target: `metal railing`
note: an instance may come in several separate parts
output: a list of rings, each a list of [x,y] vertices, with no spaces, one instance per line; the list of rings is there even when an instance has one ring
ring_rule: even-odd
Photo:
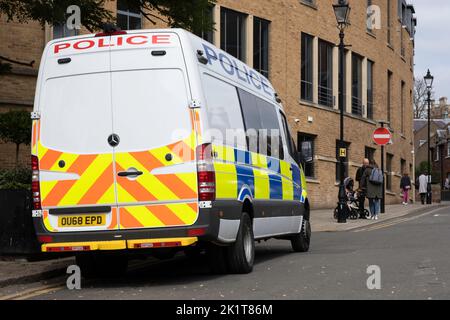
[[[362,116],[363,114],[363,108],[362,101],[360,98],[353,96],[352,97],[352,114],[359,116]]]
[[[319,105],[326,106],[332,108],[333,108],[333,92],[332,88],[325,87],[321,86],[319,86],[318,89],[318,101]]]
[[[306,81],[302,80],[301,83],[301,99],[308,101],[313,101],[313,83],[311,82]]]

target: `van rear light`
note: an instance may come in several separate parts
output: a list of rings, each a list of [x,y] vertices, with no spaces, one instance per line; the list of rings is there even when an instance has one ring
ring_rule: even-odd
[[[40,210],[42,209],[41,204],[40,185],[39,180],[39,161],[37,156],[32,155],[31,157],[32,177],[31,187],[32,191],[32,204],[33,210]]]
[[[213,162],[212,151],[212,144],[204,144],[199,146],[198,146],[196,151],[197,155],[197,167],[198,189],[198,193],[199,201],[211,201],[215,200],[216,189],[215,178],[215,174]]]
[[[38,241],[41,243],[49,243],[53,242],[53,237],[51,236],[38,236]]]
[[[188,236],[191,237],[202,236],[206,234],[206,228],[198,228],[194,229],[189,229],[187,232]]]

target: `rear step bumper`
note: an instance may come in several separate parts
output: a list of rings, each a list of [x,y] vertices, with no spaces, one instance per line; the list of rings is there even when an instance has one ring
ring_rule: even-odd
[[[61,247],[61,244],[74,244],[81,245],[84,243],[100,248],[94,250],[118,250],[127,249],[130,243],[134,246],[135,241],[152,241],[162,239],[167,242],[167,239],[190,239],[194,237],[199,241],[221,242],[219,239],[221,219],[239,221],[241,213],[242,205],[239,201],[213,201],[212,208],[200,208],[197,221],[192,226],[137,229],[73,232],[51,232],[46,229],[41,218],[33,218],[37,237],[49,237],[52,241],[47,241],[42,245],[46,248],[50,248],[54,245]],[[203,231],[198,233],[199,229]],[[106,247],[108,249],[101,249]]]
[[[153,239],[127,240],[100,241],[80,242],[56,243],[42,244],[42,252],[75,252],[86,251],[107,250],[109,251],[114,250],[137,249],[165,248],[182,247],[193,245],[198,241],[198,237],[191,237],[187,238],[175,238]]]

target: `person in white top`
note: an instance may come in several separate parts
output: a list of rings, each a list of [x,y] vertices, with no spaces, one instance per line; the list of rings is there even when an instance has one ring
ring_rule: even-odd
[[[422,205],[424,205],[427,194],[428,176],[423,173],[419,176],[419,191],[421,198]]]
[[[444,188],[446,190],[450,190],[450,180],[448,176],[445,181]]]

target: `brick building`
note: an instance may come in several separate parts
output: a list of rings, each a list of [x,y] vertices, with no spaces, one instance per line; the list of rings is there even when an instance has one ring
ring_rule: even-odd
[[[448,98],[446,97],[441,97],[438,103],[434,102],[432,105],[431,114],[431,118],[434,119],[449,119],[450,105],[448,102]]]
[[[215,31],[199,35],[252,66],[270,79],[283,101],[296,142],[312,141],[314,149],[314,163],[306,165],[311,200],[315,208],[332,207],[337,202],[338,180],[336,146],[339,135],[338,74],[339,51],[336,45],[339,38],[331,0],[258,0],[219,0],[210,12],[216,24]],[[351,1],[351,25],[346,31],[346,43],[350,45],[345,52],[345,140],[349,142],[346,164],[348,174],[353,176],[364,157],[374,158],[380,164],[381,153],[372,141],[371,134],[377,126],[377,120],[388,120],[393,134],[392,144],[386,147],[387,181],[387,203],[399,203],[398,188],[402,171],[413,172],[413,112],[412,101],[414,62],[414,8],[403,0],[389,0]],[[32,68],[14,64],[12,73],[0,76],[0,110],[23,108],[32,108],[37,70],[41,54],[46,42],[54,37],[60,37],[72,33],[61,26],[40,28],[38,24],[31,22],[27,24],[8,23],[0,16],[0,56],[24,62],[35,61]],[[163,27],[160,21],[156,26],[143,18],[139,13],[124,6],[123,1],[107,1],[107,7],[117,14],[118,25],[125,29]],[[380,29],[367,29],[367,4],[378,6],[379,14]],[[12,147],[3,145],[0,149],[0,168],[10,165]],[[28,159],[28,152],[26,147],[22,153],[24,159]]]

